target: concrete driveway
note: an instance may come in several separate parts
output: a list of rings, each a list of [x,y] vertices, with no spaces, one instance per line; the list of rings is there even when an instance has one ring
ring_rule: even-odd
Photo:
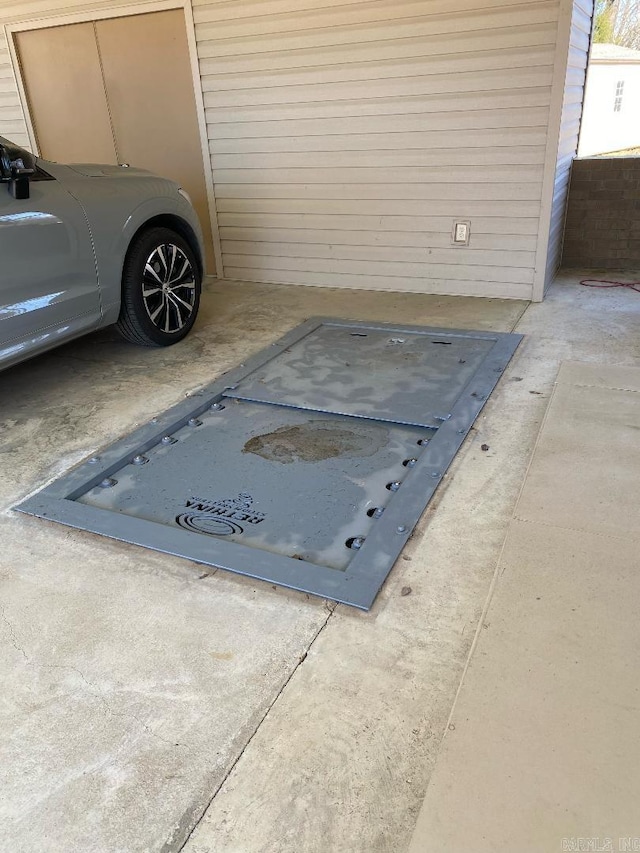
[[[295,853],[397,853],[407,847],[483,609],[496,561],[561,359],[640,365],[640,297],[631,291],[588,291],[565,275],[541,306],[509,301],[228,283],[210,285],[195,332],[184,342],[166,351],[133,349],[107,330],[0,374],[0,666],[3,688],[0,715],[0,811],[3,849],[17,853],[150,853]],[[318,314],[360,319],[522,332],[527,336],[368,614],[15,513],[10,508],[18,500],[308,318]]]

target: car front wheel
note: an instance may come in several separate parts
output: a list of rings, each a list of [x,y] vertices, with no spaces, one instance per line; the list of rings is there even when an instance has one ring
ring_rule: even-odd
[[[192,328],[198,312],[201,290],[201,275],[193,252],[185,239],[173,230],[163,227],[153,227],[136,236],[129,249],[123,270],[121,307],[117,327],[122,335],[131,342],[147,346],[167,346],[182,340]]]

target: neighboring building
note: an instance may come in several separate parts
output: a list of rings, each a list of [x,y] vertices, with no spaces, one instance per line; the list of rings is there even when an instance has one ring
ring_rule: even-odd
[[[592,44],[589,61],[578,156],[587,156],[612,152],[640,146],[640,51],[611,44]]]
[[[569,171],[577,144],[594,0],[208,0],[131,0],[125,7],[112,0],[3,0],[0,9],[0,132],[55,159],[122,160],[157,169],[185,183],[210,221],[217,273],[227,279],[540,300],[559,263]],[[452,243],[453,223],[470,222],[469,245]],[[196,99],[190,107],[184,85],[185,69]]]

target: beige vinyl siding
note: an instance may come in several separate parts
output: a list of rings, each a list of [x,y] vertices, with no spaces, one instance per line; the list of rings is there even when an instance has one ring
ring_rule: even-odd
[[[549,124],[562,0],[395,0],[194,0],[193,12],[225,277],[259,281],[522,298],[532,297],[540,239],[549,139]],[[119,8],[115,2],[64,0],[14,0],[1,6],[0,23]],[[0,132],[27,145],[27,133],[8,53],[0,30]],[[471,241],[468,247],[451,246],[452,224],[456,220],[471,220]],[[564,127],[579,119],[579,102],[567,101]],[[571,155],[569,137],[558,161]],[[581,81],[575,75],[572,84],[578,93]],[[146,11],[144,2],[128,4]],[[573,50],[581,50],[577,34]]]
[[[0,29],[0,134],[15,141],[17,144],[28,145],[28,138],[22,109],[8,50],[2,29]]]
[[[577,153],[583,97],[590,41],[593,0],[576,0],[573,7],[570,36],[570,41],[558,144],[545,273],[545,289],[552,282],[561,262],[564,225],[570,175],[572,161]]]
[[[509,3],[499,0],[399,0],[287,2],[283,0],[246,0],[242,3],[195,3],[194,13],[226,278],[321,285],[529,298],[532,288],[558,13],[558,2]],[[467,249],[450,245],[453,219],[471,220],[471,244]]]

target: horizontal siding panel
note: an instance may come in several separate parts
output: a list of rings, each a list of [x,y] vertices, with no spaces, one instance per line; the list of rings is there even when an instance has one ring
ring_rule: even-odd
[[[557,12],[555,1],[506,7],[499,10],[482,10],[475,12],[452,13],[448,15],[424,15],[399,21],[392,16],[380,22],[370,23],[364,19],[359,26],[337,24],[316,29],[290,28],[278,32],[238,37],[219,38],[219,24],[196,24],[196,36],[199,42],[207,43],[208,49],[215,57],[250,55],[288,51],[311,50],[327,46],[349,46],[371,42],[400,41],[407,39],[442,37],[452,33],[465,32],[492,31],[514,25],[527,26],[556,22]],[[396,8],[387,5],[388,13]]]
[[[558,261],[561,255],[563,236],[563,228],[557,228],[552,230],[549,242],[549,251],[547,259],[547,271],[553,272],[554,274],[558,267]]]
[[[209,138],[226,139],[253,137],[309,135],[314,136],[388,133],[391,120],[395,133],[446,130],[450,131],[493,128],[500,129],[514,127],[536,127],[545,126],[548,119],[548,107],[533,107],[529,109],[488,110],[469,113],[465,111],[422,115],[410,115],[398,114],[386,116],[384,121],[378,116],[367,116],[327,119],[302,119],[297,121],[277,120],[257,122],[247,122],[209,123],[213,117],[207,115]]]
[[[574,4],[572,25],[580,32],[590,38],[591,34],[591,15],[581,9],[578,5]]]
[[[228,213],[218,215],[222,231],[228,239],[268,240],[347,243],[352,239],[356,245],[387,241],[386,245],[435,246],[447,246],[451,240],[447,226],[452,226],[453,216],[383,216],[330,214],[326,215],[262,213]],[[473,245],[484,248],[502,248],[508,246],[532,251],[536,245],[537,220],[534,216],[524,219],[493,217],[477,217],[472,234]]]
[[[287,270],[272,270],[265,274],[250,267],[225,267],[227,280],[250,281],[328,287],[342,287],[355,289],[428,293],[444,295],[463,295],[530,300],[532,292],[531,284],[496,282],[480,278],[480,270],[475,280],[437,279],[405,278],[398,276],[365,276],[340,273],[320,273],[309,271],[303,273]]]
[[[481,128],[473,130],[457,129],[454,135],[446,130],[402,133],[385,131],[377,134],[357,134],[300,136],[296,134],[273,137],[231,137],[220,139],[210,137],[209,146],[212,155],[227,153],[308,152],[375,151],[427,151],[441,148],[448,144],[450,149],[466,149],[471,148],[500,151],[504,148],[520,145],[545,145],[547,136],[547,127],[543,124],[534,127],[518,128]]]
[[[565,107],[572,106],[578,106],[581,115],[582,99],[582,87],[571,87],[566,90],[564,105]],[[566,119],[569,119],[568,115]]]
[[[567,71],[567,76],[566,85],[570,87],[576,87],[580,88],[584,86],[586,75],[586,66],[582,67],[569,67]]]
[[[551,225],[551,232],[549,236],[549,244],[553,253],[558,250],[559,250],[562,242],[564,227],[564,215],[561,215],[556,218]],[[563,210],[561,214],[564,214]]]
[[[567,60],[568,70],[575,69],[585,72],[588,64],[588,53],[584,51],[581,47],[570,46]]]
[[[579,128],[579,123],[576,123],[573,129],[573,135],[568,137],[560,143],[558,151],[557,164],[557,171],[561,170],[570,171],[572,163],[577,154],[577,143]]]
[[[564,224],[564,210],[562,214],[555,219],[552,224],[549,243],[550,249],[548,260],[551,266],[557,268],[557,264],[563,238]]]
[[[11,63],[10,56],[2,26],[2,20],[0,16],[0,135],[7,137],[17,144],[29,147],[23,112]]]
[[[559,269],[559,264],[554,261],[558,256],[559,247],[550,244],[550,251],[547,256],[546,273],[547,278],[549,281],[553,281]],[[556,254],[552,254],[553,251]]]
[[[22,144],[28,147],[26,138],[24,121],[20,120],[5,120],[0,114],[0,134],[11,140],[17,144]]]
[[[358,26],[375,23],[392,23],[406,19],[416,20],[450,18],[454,14],[465,26],[469,15],[478,14],[478,0],[456,0],[455,9],[449,0],[431,0],[427,3],[423,0],[397,0],[392,4],[385,0],[356,5],[340,4],[339,10],[319,4],[307,9],[297,7],[288,9],[287,12],[276,12],[271,3],[267,9],[258,7],[253,15],[243,15],[233,14],[234,9],[245,5],[244,0],[241,4],[236,3],[233,9],[212,5],[194,7],[194,19],[197,24],[209,23],[216,39],[243,38],[270,33],[279,34],[294,31],[302,32],[308,30]],[[522,6],[517,3],[505,5],[504,0],[484,0],[484,9],[488,12],[503,12],[509,5]],[[549,6],[548,0],[539,0],[529,6]]]
[[[561,173],[556,181],[554,185],[553,202],[551,221],[552,226],[555,221],[564,215],[564,210],[568,188],[568,174]]]
[[[573,103],[571,104],[567,104],[563,112],[563,116],[562,121],[563,125],[568,122],[580,121],[582,113],[582,107],[580,103]]]
[[[225,154],[267,153],[271,152],[290,153],[309,151],[329,152],[376,151],[427,151],[438,149],[449,142],[451,150],[473,148],[498,152],[516,145],[545,145],[548,131],[543,124],[536,127],[510,128],[507,134],[503,128],[482,128],[474,130],[458,130],[453,135],[447,131],[427,131],[411,133],[378,133],[374,135],[358,133],[328,136],[310,136],[242,137],[218,139],[209,138],[209,149],[212,155]]]
[[[515,108],[544,107],[549,103],[550,86],[512,91],[508,89],[470,93],[453,93],[431,95],[365,99],[286,104],[278,104],[277,109],[278,121],[324,120],[333,118],[374,117],[385,115],[426,115],[462,112],[466,114]],[[253,123],[274,121],[274,106],[269,104],[261,107],[252,106],[217,108],[208,114],[217,125],[227,123]],[[209,96],[205,94],[205,107],[211,107]]]
[[[275,270],[305,271],[329,273],[347,273],[355,275],[388,277],[398,275],[403,278],[451,278],[473,281],[478,277],[478,271],[471,266],[447,264],[432,264],[427,261],[420,263],[409,263],[398,259],[388,262],[365,260],[361,261],[309,258],[271,257],[263,255],[238,255],[226,253],[227,263],[233,267],[242,264],[247,268],[252,268],[267,272]],[[533,270],[500,266],[487,266],[482,268],[482,274],[487,280],[531,284],[533,280]]]
[[[572,48],[576,48],[584,52],[586,56],[590,46],[590,37],[588,33],[573,27],[570,42]]]
[[[401,258],[400,264],[410,264],[424,273],[424,266],[442,268],[450,265],[461,264],[465,266],[499,267],[504,266],[512,269],[526,269],[529,274],[535,262],[534,253],[509,250],[494,251],[459,247],[454,251],[429,248],[404,247],[402,252],[398,253],[397,246],[377,245],[358,246],[354,245],[337,245],[317,243],[280,243],[273,240],[262,242],[223,240],[223,250],[230,257],[237,255],[259,257],[269,257],[295,259],[323,259],[357,261],[395,264]]]
[[[555,259],[559,256],[560,244],[550,244],[550,252],[547,257],[546,274],[549,279],[553,280],[558,272],[559,264],[555,263]]]
[[[342,245],[355,247],[374,246],[435,249],[442,248],[450,249],[451,237],[445,230],[449,223],[433,217],[437,231],[413,231],[384,229],[358,230],[338,230],[307,227],[274,228],[220,226],[220,235],[223,243],[239,242],[272,244],[297,243],[309,246],[319,245],[336,246]],[[534,252],[536,247],[536,236],[513,235],[506,233],[479,233],[476,225],[471,240],[473,250],[498,250],[506,252],[528,254]],[[503,259],[492,255],[491,264],[499,263]],[[467,248],[460,256],[466,256]],[[237,247],[231,252],[239,253]],[[454,256],[447,250],[447,256]],[[513,262],[514,267],[521,264]]]
[[[558,168],[564,168],[569,169],[574,158],[577,152],[577,140],[579,128],[579,124],[577,122],[573,130],[573,136],[561,141],[558,152]],[[564,162],[562,166],[560,164],[560,160],[569,162]]]
[[[399,200],[403,201],[416,200],[451,200],[459,203],[469,200],[509,200],[515,198],[519,200],[540,200],[542,186],[538,183],[463,184],[459,185],[441,184],[380,184],[372,185],[323,183],[310,185],[300,184],[224,184],[223,197],[250,200],[263,199],[331,199],[337,203],[343,200],[356,200],[363,202],[370,200]]]
[[[564,228],[564,206],[559,209],[559,214],[552,219],[550,231],[550,247],[553,246],[557,247],[562,240]]]
[[[371,214],[379,216],[418,216],[440,214],[464,219],[487,216],[522,218],[539,217],[540,209],[540,201],[523,201],[516,197],[509,200],[489,201],[485,200],[449,201],[433,199],[427,202],[408,199],[392,200],[368,200],[365,205],[359,200],[341,199],[338,205],[335,199],[273,199],[265,198],[248,200],[243,198],[234,198],[220,194],[217,206],[218,212],[245,212],[249,210],[260,213],[315,214]]]
[[[321,94],[325,86],[344,83],[363,83],[377,87],[385,81],[397,78],[432,78],[435,87],[444,86],[443,82],[435,82],[436,78],[452,79],[453,86],[459,74],[470,76],[482,86],[484,72],[493,71],[508,71],[510,75],[517,69],[554,66],[554,44],[549,43],[538,47],[520,46],[516,49],[486,50],[476,50],[429,56],[427,63],[422,55],[411,59],[401,55],[396,59],[383,62],[377,57],[368,61],[354,61],[273,71],[271,67],[253,72],[237,73],[220,72],[217,59],[200,59],[203,90],[221,93],[227,91],[244,92],[250,103],[265,102],[254,98],[268,97],[270,89],[294,92],[299,88],[316,86]],[[470,90],[468,81],[465,89]]]
[[[554,243],[557,247],[558,242],[562,237],[564,225],[564,209],[559,209],[558,215],[552,220],[550,235],[550,241]]]
[[[438,36],[406,38],[402,42],[391,39],[381,42],[348,45],[348,51],[342,46],[328,46],[314,50],[279,50],[268,55],[240,54],[219,55],[215,44],[198,36],[198,55],[200,59],[215,58],[214,66],[216,73],[260,72],[323,65],[341,65],[369,61],[375,63],[419,57],[429,60],[434,56],[485,50],[497,50],[555,44],[556,30],[555,21],[544,25],[497,29],[492,32],[463,33],[453,34],[445,39]],[[200,74],[205,74],[208,68],[204,64]]]
[[[372,0],[244,0],[240,3],[234,0],[192,0],[194,11],[200,14],[210,14],[210,20],[226,20],[244,17],[251,18],[268,14],[276,14],[293,13],[303,11],[314,11],[318,9],[332,9],[336,7],[354,7],[371,4]]]
[[[339,10],[318,6],[313,9],[297,9],[284,13],[276,13],[270,8],[266,13],[249,16],[230,15],[228,8],[224,17],[216,13],[221,7],[198,8],[194,10],[194,20],[206,38],[211,38],[218,41],[226,39],[248,39],[255,36],[278,35],[294,32],[306,32],[310,30],[324,30],[347,27],[352,30],[355,23],[359,29],[367,25],[389,25],[408,20],[413,23],[427,19],[431,21],[448,20],[462,20],[465,27],[469,16],[478,14],[477,0],[458,0],[452,9],[450,0],[430,0],[428,5],[422,0],[397,0],[392,4],[385,0],[355,6],[342,5]],[[500,0],[483,0],[486,13],[503,11],[506,5]],[[530,5],[547,6],[545,0]]]
[[[0,128],[15,127],[22,127],[23,119],[21,107],[5,107],[0,104]]]
[[[234,109],[250,106],[309,104],[323,103],[329,101],[341,101],[366,103],[370,100],[401,97],[405,100],[413,96],[456,95],[469,93],[496,92],[531,88],[550,87],[552,80],[553,64],[533,68],[527,66],[510,70],[508,79],[505,78],[505,69],[486,71],[480,75],[475,71],[436,75],[396,76],[371,80],[305,84],[299,82],[294,85],[239,89],[224,89],[210,88],[208,82],[205,89],[205,106],[217,109],[229,108]]]
[[[570,44],[567,60],[569,68],[576,68],[585,69],[588,63],[588,52],[587,54],[581,46],[575,46]]]
[[[564,155],[558,157],[557,165],[558,171],[568,175],[570,171],[573,160],[575,156],[575,146],[572,150],[568,150]],[[575,145],[575,139],[574,141],[574,147]]]
[[[583,95],[586,77],[586,70],[581,70],[573,69],[577,79],[573,80],[567,80],[566,88],[564,94],[563,105],[572,104],[576,104],[581,105],[583,99]],[[570,69],[568,74],[572,73]]]
[[[564,207],[558,207],[552,220],[550,233],[551,239],[555,239],[562,234],[564,223]]]
[[[574,149],[577,139],[577,135],[580,125],[581,116],[574,116],[573,118],[565,120],[561,126],[560,137],[559,142],[560,144],[558,157],[563,157],[562,152],[568,150],[570,146]]]
[[[17,145],[22,147],[29,151],[31,147],[26,131],[21,132],[17,131],[10,134],[11,140]]]
[[[333,152],[287,152],[285,158],[282,152],[221,153],[215,155],[214,165],[218,170],[243,168],[250,171],[280,168],[285,162],[289,169],[367,167],[391,168],[428,167],[441,171],[453,167],[470,167],[485,166],[502,167],[506,165],[525,166],[542,166],[544,162],[545,147],[541,145],[506,148],[465,148],[352,151],[340,151],[338,156]]]
[[[576,8],[583,12],[587,17],[591,18],[593,11],[593,0],[574,0],[574,8]]]
[[[388,184],[436,185],[444,183],[448,185],[459,184],[534,183],[542,180],[542,166],[519,166],[505,174],[505,170],[498,167],[440,167],[425,168],[412,167],[376,169],[363,167],[333,168],[250,169],[214,170],[214,179],[217,186],[229,184],[297,184],[301,185],[335,183],[347,185],[365,184],[369,185]],[[403,187],[399,192],[407,192]]]
[[[18,100],[14,92],[12,91],[6,91],[4,87],[0,85],[0,110],[15,110],[22,116],[22,110]]]

